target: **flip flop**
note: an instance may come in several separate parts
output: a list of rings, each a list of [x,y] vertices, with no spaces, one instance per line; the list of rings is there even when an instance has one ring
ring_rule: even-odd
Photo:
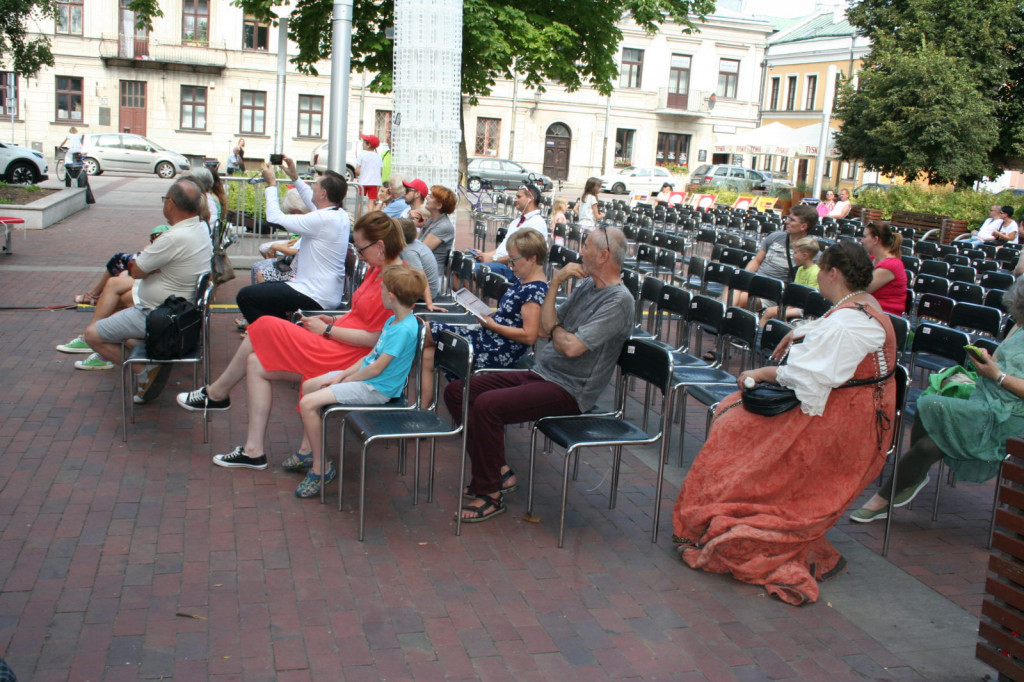
[[[95,306],[97,302],[98,298],[90,293],[87,293],[74,296],[74,303],[78,304],[91,305]]]
[[[507,511],[507,507],[502,503],[501,497],[493,498],[488,495],[479,495],[478,498],[485,501],[484,505],[474,506],[462,506],[462,511],[468,511],[478,514],[474,517],[462,518],[462,523],[480,523],[488,520]]]

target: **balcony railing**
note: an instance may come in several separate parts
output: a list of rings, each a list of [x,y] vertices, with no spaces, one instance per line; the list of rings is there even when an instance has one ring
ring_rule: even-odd
[[[173,64],[220,71],[227,66],[227,50],[225,42],[211,42],[205,45],[174,43],[159,41],[152,38],[137,38],[133,36],[102,34],[100,44],[100,56],[104,61],[117,60],[124,62],[120,65],[133,65],[126,62],[136,62],[135,66],[158,68],[157,64]]]

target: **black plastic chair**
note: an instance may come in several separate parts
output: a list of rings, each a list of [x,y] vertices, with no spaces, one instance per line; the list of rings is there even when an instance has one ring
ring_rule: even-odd
[[[531,438],[527,511],[532,516],[534,495],[534,477],[538,433],[565,449],[559,523],[558,547],[564,546],[565,518],[570,471],[575,477],[580,449],[602,447],[613,447],[613,454],[609,510],[616,506],[622,447],[652,444],[661,441],[652,528],[652,543],[657,541],[664,468],[668,441],[666,437],[671,417],[670,391],[672,372],[672,362],[669,353],[663,348],[645,339],[631,339],[624,345],[618,360],[620,375],[617,390],[617,413],[613,416],[595,416],[589,415],[543,418],[535,422]],[[660,427],[657,433],[651,434],[625,419],[627,385],[630,378],[638,379],[657,389],[662,394]],[[570,459],[575,459],[571,468]]]
[[[916,316],[918,320],[925,319],[932,320],[944,323],[948,323],[956,302],[947,296],[929,293],[922,295],[918,303]]]
[[[999,309],[987,307],[983,305],[964,302],[957,302],[954,307],[948,323],[950,327],[976,333],[985,334],[994,339],[1000,336],[1003,317],[1002,313]]]
[[[948,278],[949,268],[949,263],[941,260],[922,260],[919,272],[920,275],[927,275],[935,277]]]
[[[470,380],[473,362],[473,349],[468,339],[444,330],[437,340],[435,354],[435,380],[434,409],[389,410],[385,409],[354,412],[347,414],[342,424],[341,459],[339,469],[339,497],[343,479],[346,428],[362,442],[360,472],[359,524],[358,540],[363,542],[365,519],[365,493],[367,473],[367,449],[376,441],[422,439],[431,439],[428,478],[428,500],[432,499],[436,445],[436,438],[461,436],[461,460],[458,494],[460,499],[465,486],[466,452],[466,431],[464,426],[468,420]],[[454,425],[436,411],[440,379],[445,372],[463,381],[462,414]],[[419,452],[417,448],[415,479],[418,488],[419,466]],[[456,521],[456,535],[460,535],[462,521],[460,513]]]
[[[913,287],[918,296],[925,294],[936,294],[942,296],[947,296],[951,282],[945,277],[930,275],[923,272],[914,278]]]
[[[748,302],[748,306],[752,310],[756,299],[770,302],[773,304],[780,304],[783,298],[786,285],[782,280],[755,273],[748,286],[747,290],[749,297]]]
[[[907,342],[909,335],[909,322],[906,318],[889,313],[885,313],[889,318],[894,330],[896,345],[897,357],[899,361],[907,350]]]
[[[949,297],[958,302],[965,302],[982,305],[984,297],[984,290],[980,285],[958,281],[953,281],[950,287],[949,293]]]
[[[819,318],[827,314],[832,307],[832,303],[816,290],[812,290],[808,295],[806,303],[804,307],[804,316],[810,318]]]
[[[974,267],[967,265],[950,265],[948,278],[953,282],[975,283],[977,277],[977,272]]]
[[[938,371],[957,364],[964,365],[967,361],[964,346],[970,344],[970,339],[967,333],[941,325],[926,322],[918,325],[915,330],[907,368],[912,376],[915,369],[926,369],[932,371]],[[917,389],[918,395],[921,389]]]
[[[980,275],[979,284],[984,288],[989,290],[996,289],[1006,291],[1013,284],[1014,278],[1012,274],[1003,272],[985,272]]]

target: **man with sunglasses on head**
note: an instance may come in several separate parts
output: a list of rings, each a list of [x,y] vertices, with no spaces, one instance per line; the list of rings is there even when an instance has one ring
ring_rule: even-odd
[[[462,522],[473,523],[483,521],[506,511],[502,496],[518,489],[516,474],[506,465],[504,426],[549,416],[582,414],[592,408],[614,372],[618,357],[633,328],[634,299],[621,280],[621,270],[627,247],[626,239],[619,229],[602,227],[590,233],[580,253],[583,264],[571,263],[553,275],[541,311],[541,335],[551,339],[538,353],[535,367],[531,371],[505,372],[475,376],[471,382],[467,432],[467,451],[471,461],[472,479],[464,495],[472,498],[461,510]],[[444,397],[451,414],[461,415],[462,382],[452,382],[446,388]],[[571,279],[579,280],[564,303],[556,307],[556,299],[561,285]]]
[[[513,219],[503,240],[494,250],[487,252],[470,251],[477,257],[477,262],[487,264],[491,271],[502,275],[510,281],[516,281],[515,276],[509,264],[509,257],[506,245],[510,236],[520,229],[529,228],[539,231],[547,240],[548,232],[547,222],[542,218],[539,208],[541,190],[535,184],[527,184],[519,189],[514,200],[514,206],[520,213],[519,217]]]
[[[311,210],[305,214],[285,214],[280,207],[275,172],[270,164],[265,165],[262,172],[265,181],[266,219],[284,231],[297,234],[302,238],[302,248],[292,264],[298,274],[295,279],[281,282],[266,282],[245,287],[238,292],[236,302],[247,324],[267,314],[283,318],[295,310],[320,310],[335,308],[342,300],[350,229],[349,215],[341,206],[347,191],[347,184],[343,177],[334,171],[326,171],[311,186],[299,178],[293,158],[283,156],[282,168],[293,184],[303,202]]]

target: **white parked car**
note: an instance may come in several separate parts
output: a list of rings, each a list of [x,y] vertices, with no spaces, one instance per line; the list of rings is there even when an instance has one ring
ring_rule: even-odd
[[[346,165],[344,174],[346,181],[354,183],[356,160],[362,151],[362,141],[357,135],[354,139],[347,139]],[[314,150],[311,156],[309,165],[311,169],[321,174],[328,169],[329,149],[329,143],[325,142]],[[383,142],[377,149],[378,153],[382,154],[390,148]]]
[[[619,170],[612,174],[600,176],[602,183],[602,191],[618,194],[634,194],[638,193],[657,194],[664,183],[672,184],[676,189],[683,189],[684,180],[673,175],[665,168],[657,166],[631,166]]]
[[[10,184],[31,184],[40,182],[48,179],[48,165],[42,154],[26,147],[0,142],[0,177]]]
[[[93,133],[84,135],[82,152],[84,168],[89,175],[97,175],[107,171],[132,171],[150,173],[155,173],[162,178],[172,178],[180,171],[188,171],[191,165],[188,159],[180,154],[169,150],[141,135],[113,133]]]

